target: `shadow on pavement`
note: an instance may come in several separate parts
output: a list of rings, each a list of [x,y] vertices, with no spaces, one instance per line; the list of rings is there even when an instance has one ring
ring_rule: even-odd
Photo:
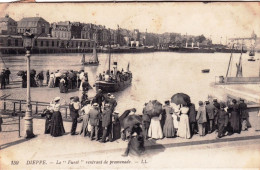
[[[145,143],[145,154],[142,156],[146,156],[151,157],[155,155],[161,153],[159,152],[164,152],[166,148],[165,147],[165,146],[161,144],[157,144],[155,139],[148,139],[150,140],[146,140]]]
[[[12,142],[1,145],[0,146],[0,150],[2,150],[15,145],[28,141],[32,139],[32,138],[29,139],[23,138],[22,139]]]

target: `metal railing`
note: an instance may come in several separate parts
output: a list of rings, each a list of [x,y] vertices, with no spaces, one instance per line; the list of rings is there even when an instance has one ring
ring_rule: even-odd
[[[8,111],[12,111],[9,113],[13,116],[14,116],[18,113],[22,113],[26,111],[26,107],[22,107],[25,106],[26,106],[26,100],[11,99],[3,98],[5,99],[0,99],[3,103],[3,112],[6,113]],[[47,108],[50,104],[47,102],[31,101],[32,109],[32,113],[33,111],[34,115],[38,115],[38,114],[43,112],[43,110]],[[62,105],[60,110],[62,114],[66,119],[68,116],[68,105]],[[8,108],[9,105],[9,110]],[[64,111],[65,109],[65,113]]]

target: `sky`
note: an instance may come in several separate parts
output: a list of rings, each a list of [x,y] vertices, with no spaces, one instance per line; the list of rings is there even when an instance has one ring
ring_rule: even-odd
[[[132,29],[138,29],[144,33],[147,28],[147,31],[156,33],[173,32],[191,35],[199,35],[203,34],[207,37],[211,37],[214,42],[225,42],[226,38],[239,37],[250,37],[253,31],[260,37],[260,2],[225,2],[211,3],[191,2],[187,3],[181,2],[175,3],[163,2],[155,3],[42,3],[38,4],[34,3],[4,3],[0,4],[0,18],[7,14],[14,19],[18,21],[24,17],[32,17],[38,15],[51,23],[59,21],[76,21],[104,25],[108,28],[116,29],[118,24],[121,28]]]

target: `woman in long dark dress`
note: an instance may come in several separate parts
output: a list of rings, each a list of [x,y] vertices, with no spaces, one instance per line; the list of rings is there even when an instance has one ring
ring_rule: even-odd
[[[51,136],[55,137],[62,136],[65,132],[65,130],[63,124],[62,116],[60,110],[59,112],[60,108],[60,97],[56,97],[52,103],[51,104],[52,110],[53,108],[53,113],[51,123],[51,128],[50,132]]]
[[[42,112],[44,113],[40,116],[44,117],[45,115],[46,119],[45,124],[45,129],[44,133],[47,134],[49,134],[51,129],[52,114],[53,114],[51,110],[47,109],[46,109]]]
[[[172,106],[171,108],[170,103],[169,101],[165,101],[165,106],[162,108],[164,109],[166,113],[166,117],[164,126],[163,127],[163,133],[166,138],[174,137],[175,135],[175,130],[173,122],[173,116],[172,118],[173,111],[174,113]]]
[[[240,133],[240,116],[239,105],[238,105],[236,100],[234,98],[232,101],[233,104],[228,107],[228,109],[230,113],[230,126],[229,135],[233,134],[234,133]]]

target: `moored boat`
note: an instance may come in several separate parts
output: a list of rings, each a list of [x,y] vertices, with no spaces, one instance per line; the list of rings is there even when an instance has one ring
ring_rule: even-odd
[[[81,60],[81,64],[87,66],[98,66],[99,64],[98,56],[96,50],[96,46],[94,42],[93,54],[91,58],[87,61],[85,61],[86,59],[85,60],[85,55],[84,53]]]
[[[215,51],[214,49],[208,48],[191,47],[190,47],[169,47],[169,50],[174,52],[185,53],[214,53]]]
[[[132,74],[130,70],[129,69],[129,62],[128,64],[126,72],[125,72],[122,70],[121,72],[117,70],[117,62],[114,62],[114,70],[111,71],[110,67],[111,59],[111,54],[109,51],[109,68],[106,73],[106,74],[102,76],[101,73],[99,76],[97,81],[96,79],[95,85],[97,92],[100,88],[104,93],[113,92],[121,91],[130,85],[131,85],[132,81]]]
[[[210,71],[210,69],[204,69],[200,71],[202,71],[202,73],[209,73]]]

